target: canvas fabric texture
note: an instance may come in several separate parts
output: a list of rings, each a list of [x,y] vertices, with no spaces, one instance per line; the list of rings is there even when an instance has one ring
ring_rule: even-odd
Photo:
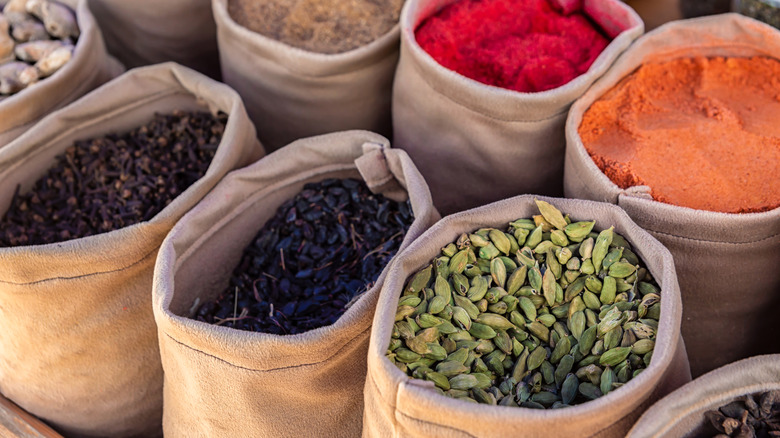
[[[670,205],[652,200],[648,186],[638,186],[624,190],[611,182],[593,162],[577,133],[585,111],[601,96],[642,64],[696,56],[767,56],[780,59],[780,32],[762,23],[736,14],[726,14],[667,24],[644,36],[619,58],[611,70],[572,106],[566,128],[567,144],[564,183],[565,196],[608,202],[619,205],[642,227],[663,243],[673,253],[682,293],[684,310],[682,332],[686,342],[693,375],[697,376],[736,360],[756,355],[780,352],[780,340],[766,336],[780,329],[776,316],[780,308],[780,208],[761,213],[731,214],[704,211]]]
[[[206,195],[228,171],[247,165],[264,155],[238,94],[225,85],[176,64],[163,64],[131,71],[45,118],[40,123],[0,151],[0,212],[6,212],[18,184],[24,192],[53,165],[55,157],[76,141],[129,130],[149,122],[155,112],[167,113],[176,110],[225,111],[229,116],[224,135],[207,173],[149,221],[106,233],[54,244],[0,248],[0,393],[70,437],[149,437],[161,434],[163,377],[152,306],[152,282],[154,262],[160,244],[178,219]]]
[[[129,68],[172,61],[194,69],[214,78],[219,78],[219,58],[216,39],[216,27],[211,10],[211,0],[88,0],[91,8],[103,33],[109,51]]]
[[[643,31],[643,22],[633,10],[619,0],[558,0],[568,10],[580,10],[598,23],[613,40],[595,61],[587,72],[561,87],[539,93],[523,93],[482,84],[441,66],[416,43],[414,32],[422,21],[455,0],[408,0],[403,8],[401,18],[401,53],[394,83],[392,105],[394,144],[409,153],[430,185],[436,207],[445,215],[524,193],[561,196],[565,143],[564,124],[570,105],[588,89],[592,83],[607,71],[613,62]]]
[[[107,52],[102,36],[86,0],[62,0],[75,11],[80,31],[80,36],[76,44],[71,60],[53,75],[18,93],[0,100],[0,149],[19,136],[46,115],[71,103],[90,91],[124,72],[123,66]]]
[[[714,435],[709,427],[703,427],[709,422],[704,416],[704,412],[717,409],[745,395],[780,389],[780,355],[762,355],[734,362],[710,372],[685,385],[659,401],[644,414],[628,434],[628,438],[680,438],[688,436],[706,436],[707,432]]]
[[[657,400],[691,380],[684,344],[680,335],[681,302],[672,256],[659,242],[639,227],[619,208],[613,205],[589,201],[540,197],[578,220],[596,220],[596,229],[604,229],[614,225],[616,231],[627,239],[661,287],[661,314],[653,358],[649,367],[622,387],[596,400],[569,408],[545,411],[513,407],[476,405],[447,397],[434,391],[432,383],[411,378],[401,371],[385,357],[394,323],[399,297],[408,278],[438,255],[442,247],[456,240],[460,234],[484,227],[504,227],[513,220],[539,214],[532,195],[524,195],[445,217],[396,258],[384,282],[377,306],[368,354],[368,374],[365,388],[364,437],[495,437],[520,436],[532,438],[571,437],[623,437],[644,410]]]
[[[363,387],[366,373],[366,354],[374,309],[385,274],[333,324],[303,333],[284,336],[239,330],[189,319],[200,304],[214,300],[224,289],[245,248],[280,205],[300,192],[305,184],[331,178],[362,178],[372,191],[399,201],[410,199],[415,218],[402,243],[403,249],[440,217],[433,207],[426,183],[405,152],[393,149],[384,137],[365,131],[348,131],[299,140],[273,153],[250,167],[231,173],[175,227],[163,244],[157,260],[154,285],[154,308],[165,375],[164,396],[164,432],[167,437],[251,436],[258,437],[352,437],[360,435],[362,428]]]
[[[392,133],[390,113],[391,90],[398,57],[398,26],[367,45],[340,54],[323,54],[300,49],[251,31],[235,22],[228,13],[226,0],[213,0],[213,11],[217,26],[217,35],[223,80],[242,95],[250,115],[258,130],[260,139],[270,152],[298,139],[333,132],[356,129],[367,130],[388,136]]]

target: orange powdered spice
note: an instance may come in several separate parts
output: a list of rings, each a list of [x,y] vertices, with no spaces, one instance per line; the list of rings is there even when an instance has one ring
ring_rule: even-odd
[[[765,57],[743,58],[707,58],[699,57],[644,65],[622,81],[588,109],[579,128],[579,133],[586,148],[596,164],[614,183],[623,188],[639,185],[649,186],[654,199],[661,202],[702,210],[730,213],[762,212],[780,207],[780,61]]]

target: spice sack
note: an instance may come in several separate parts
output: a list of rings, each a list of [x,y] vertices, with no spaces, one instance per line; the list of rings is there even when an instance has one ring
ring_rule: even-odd
[[[398,25],[393,26],[389,31],[370,42],[353,49],[338,53],[321,53],[296,47],[250,30],[236,22],[229,12],[227,0],[213,0],[213,11],[216,22],[223,80],[241,94],[263,143],[271,152],[299,138],[352,129],[364,129],[387,136],[391,133],[390,104],[392,83],[398,58]],[[300,8],[308,4],[299,1],[299,9],[278,20],[292,20],[296,14],[306,14]],[[258,15],[265,14],[263,7],[266,2],[256,2],[260,5]],[[291,32],[308,32],[304,29],[292,29]],[[379,20],[378,16],[364,19]]]
[[[642,21],[630,7],[617,0],[570,2],[557,1],[550,4],[563,6],[565,11],[581,13],[598,25],[611,40],[584,73],[563,85],[541,92],[522,92],[478,82],[443,66],[422,48],[415,33],[426,20],[444,8],[462,3],[470,4],[471,0],[410,0],[405,4],[401,18],[401,53],[393,90],[393,124],[394,144],[408,152],[430,184],[435,204],[444,215],[524,193],[534,193],[557,196],[562,193],[562,176],[565,139],[563,127],[568,109],[572,102],[583,94],[595,80],[606,72],[612,63],[643,31]],[[537,49],[532,43],[527,49],[508,41],[505,47],[496,48],[497,52],[474,51],[488,58],[484,71],[500,70],[496,63],[503,59],[514,59],[525,53],[535,53]],[[452,35],[441,35],[442,45],[446,47]],[[470,26],[488,26],[483,19]],[[547,61],[539,59],[540,65],[546,65]],[[450,30],[450,34],[459,34],[458,30]],[[493,17],[499,28],[499,18]]]
[[[294,237],[278,233],[268,244],[269,233],[255,242],[254,237],[284,203],[286,221],[294,225],[298,219],[333,215],[325,210],[308,210],[306,200],[289,201],[308,184],[349,177],[364,181],[371,192],[398,201],[410,201],[414,220],[399,246],[403,249],[439,218],[423,178],[403,151],[391,149],[386,138],[364,131],[349,131],[298,140],[245,169],[231,173],[203,201],[174,228],[161,247],[156,266],[154,286],[154,308],[165,375],[164,394],[164,433],[172,437],[204,437],[232,435],[287,437],[315,435],[325,437],[359,436],[362,429],[362,397],[370,326],[384,272],[376,280],[334,323],[294,334],[286,334],[289,324],[270,334],[267,318],[284,322],[305,305],[310,308],[314,297],[273,307],[304,279],[323,271],[335,274],[345,268],[337,258],[324,265],[313,264],[314,272],[300,265],[312,245],[339,254],[338,245],[349,244],[334,231],[326,236],[310,237],[291,248],[285,243]],[[216,325],[194,319],[202,315],[199,306],[212,302],[233,283],[230,272],[238,272],[280,254],[278,270],[249,281],[248,298],[239,298],[239,286],[226,314],[217,314]],[[221,324],[248,318],[260,327],[249,332]],[[266,310],[246,316],[250,300]],[[310,203],[325,196],[308,187]],[[334,285],[328,302],[340,299]],[[367,236],[362,226],[355,225],[352,231]],[[255,255],[249,259],[241,259],[246,248]],[[282,280],[270,288],[257,283]],[[264,245],[275,245],[275,250],[263,251]],[[274,295],[267,300],[260,299],[260,293]],[[303,222],[295,230],[304,229],[310,222]],[[328,291],[315,292],[318,297],[328,295]],[[295,275],[283,273],[299,269]]]
[[[247,165],[264,154],[238,95],[227,86],[174,63],[132,70],[72,104],[44,118],[40,123],[0,151],[0,210],[4,215],[0,236],[0,294],[0,393],[68,436],[100,437],[156,436],[161,433],[163,377],[151,300],[153,267],[158,248],[174,224],[218,183],[228,171]],[[90,218],[101,217],[108,225],[134,213],[140,192],[145,200],[162,196],[165,183],[189,172],[158,167],[160,163],[147,161],[144,153],[118,152],[118,145],[145,141],[113,137],[94,141],[77,149],[81,140],[127,131],[151,120],[155,112],[166,113],[176,110],[227,114],[221,142],[204,145],[214,155],[204,174],[150,219],[107,232],[99,232],[82,238],[66,239],[81,232],[82,227],[47,233],[56,243],[26,245],[21,239],[37,239],[30,230],[41,228],[37,224],[52,220],[63,223],[91,208]],[[167,148],[191,162],[195,156],[194,145],[168,144],[165,132],[157,137],[155,150]],[[117,170],[95,160],[82,167],[72,164],[84,154],[100,152],[105,147],[106,160],[115,159],[128,167]],[[100,192],[107,180],[115,190],[104,195],[108,201],[88,197],[91,192]],[[60,196],[77,182],[86,188],[78,195]],[[60,163],[62,179],[46,172],[56,162]],[[123,213],[108,214],[105,209],[115,204],[125,205]],[[137,174],[150,174],[152,191],[147,184],[133,177]],[[184,123],[167,129],[177,132],[196,129]],[[13,218],[32,217],[26,224],[11,224]],[[158,128],[135,128],[138,136]],[[167,176],[161,179],[151,170]]]
[[[365,390],[364,437],[506,437],[565,437],[578,436],[623,437],[647,406],[691,379],[684,345],[680,333],[681,303],[671,254],[616,206],[589,201],[548,198],[523,195],[443,218],[396,258],[382,287],[371,333]],[[551,240],[563,239],[565,219],[561,212],[571,216],[571,227],[589,225],[575,245],[557,246]],[[543,230],[555,222],[525,220],[539,214],[537,200],[551,204],[557,209],[558,220],[548,238]],[[625,267],[634,270],[633,283],[626,290],[614,288],[609,298],[607,280]],[[512,244],[509,233],[499,231],[526,222],[536,228]],[[601,279],[581,274],[603,264],[604,284],[599,298],[591,290]],[[584,272],[554,265],[564,248]],[[450,296],[452,310],[431,310],[440,298]],[[643,261],[638,263],[617,262],[621,254]],[[579,277],[569,285],[561,286],[571,271]],[[648,272],[658,287],[645,282]],[[588,237],[592,228],[599,238]],[[642,309],[650,302],[656,309]],[[419,332],[410,338],[409,328]],[[419,298],[424,290],[427,304]],[[469,288],[462,277],[471,278]]]
[[[70,54],[66,54],[66,58],[50,59],[58,65],[65,59],[64,64],[50,76],[44,78],[32,65],[22,70],[19,54],[31,63],[42,60],[43,54],[54,52],[47,46],[56,43],[49,41],[50,35],[35,34],[44,28],[26,10],[24,0],[14,0],[6,4],[0,23],[0,46],[4,46],[12,36],[16,37],[11,57],[16,56],[16,61],[0,64],[0,90],[14,82],[26,83],[24,76],[34,72],[34,82],[14,94],[0,96],[0,149],[26,131],[33,124],[48,114],[70,103],[123,72],[123,66],[107,53],[101,34],[86,0],[64,0],[58,6],[75,12],[77,28],[71,31],[78,36]],[[62,37],[62,44],[68,46],[72,36]],[[47,41],[22,41],[30,38],[46,38]],[[4,43],[4,37],[9,39]],[[65,34],[54,31],[59,35]]]
[[[567,196],[615,203],[626,211],[636,223],[662,242],[673,254],[682,293],[684,311],[682,328],[694,377],[744,357],[780,351],[780,341],[765,335],[779,330],[776,314],[780,311],[780,217],[777,171],[780,167],[780,150],[776,146],[780,135],[770,113],[780,111],[776,96],[780,91],[776,72],[780,71],[780,33],[765,24],[732,13],[666,24],[640,39],[618,59],[612,69],[572,106],[566,127],[567,143],[564,189]],[[641,85],[654,78],[665,86]]]
[[[104,36],[108,50],[129,68],[171,61],[179,63],[215,78],[219,78],[219,61],[216,38],[216,28],[211,10],[210,0],[168,0],[160,1],[138,0],[88,0]]]
[[[719,409],[736,401],[742,401],[744,396],[780,390],[780,355],[764,355],[741,360],[722,367],[708,373],[683,386],[656,403],[644,414],[631,430],[627,436],[633,438],[657,437],[680,438],[688,436],[713,436],[719,432],[710,425],[711,419],[705,412]],[[765,402],[758,406],[750,406],[751,415],[762,416],[761,410],[765,412],[773,407]],[[727,408],[719,410],[729,413],[734,411]],[[721,423],[723,419],[715,416],[715,420]],[[739,403],[729,407],[739,409]],[[753,402],[762,402],[758,396]]]

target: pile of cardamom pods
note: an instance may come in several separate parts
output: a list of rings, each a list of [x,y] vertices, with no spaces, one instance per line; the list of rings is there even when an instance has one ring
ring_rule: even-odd
[[[593,232],[595,221],[573,222],[549,203],[536,200],[541,215],[512,222],[506,231],[488,228],[465,234],[442,249],[441,255],[409,279],[400,298],[393,331],[386,357],[411,377],[431,381],[442,394],[465,401],[540,409],[565,407],[595,399],[623,385],[649,365],[653,352],[660,311],[660,290],[626,240],[610,228],[599,233]]]
[[[53,74],[61,68],[71,59],[76,40],[80,33],[75,14],[69,7],[53,0],[10,0],[4,6],[0,15],[0,99],[18,92]]]

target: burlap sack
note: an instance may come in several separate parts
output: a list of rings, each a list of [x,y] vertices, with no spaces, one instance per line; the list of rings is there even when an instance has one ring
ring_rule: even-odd
[[[264,154],[237,93],[230,88],[174,63],[133,70],[47,117],[22,136],[0,151],[0,212],[6,212],[18,183],[24,192],[52,165],[55,157],[78,140],[131,129],[149,121],[155,112],[182,110],[221,110],[230,115],[221,144],[206,174],[151,220],[108,233],[47,245],[0,248],[0,392],[69,436],[154,436],[161,432],[163,378],[151,301],[153,267],[159,245],[179,218],[209,192],[228,171],[249,164]]]
[[[430,185],[436,207],[445,215],[523,193],[536,193],[554,196],[561,196],[564,149],[564,124],[569,106],[599,77],[604,74],[615,59],[643,30],[642,21],[633,10],[618,0],[557,1],[579,7],[614,38],[586,73],[560,88],[538,93],[522,93],[486,85],[465,77],[440,65],[417,44],[414,31],[423,20],[454,0],[407,0],[401,15],[401,54],[394,84],[392,105],[394,144],[408,152]]]
[[[341,54],[320,54],[296,48],[251,31],[236,23],[227,12],[227,0],[213,0],[213,11],[217,26],[217,35],[223,80],[242,95],[250,115],[258,130],[259,137],[268,150],[273,151],[299,138],[352,129],[364,129],[388,136],[391,132],[390,104],[392,83],[398,58],[398,26],[369,44]]]
[[[397,257],[384,282],[377,306],[368,354],[368,375],[365,388],[364,437],[504,437],[508,436],[537,437],[623,437],[643,411],[653,402],[691,380],[685,348],[679,330],[682,309],[673,261],[670,253],[657,241],[631,221],[623,211],[614,206],[590,201],[557,199],[541,197],[572,217],[584,220],[596,220],[597,230],[611,226],[628,240],[662,288],[662,307],[654,353],[650,366],[624,386],[594,401],[568,408],[544,411],[514,407],[475,405],[441,395],[434,391],[431,383],[410,378],[385,358],[399,298],[407,278],[432,260],[445,245],[455,240],[462,233],[485,227],[505,227],[509,221],[539,213],[533,195],[524,195],[446,217],[434,226]]]
[[[625,209],[634,221],[661,241],[674,255],[685,310],[682,332],[688,349],[693,375],[697,376],[722,365],[749,356],[780,351],[780,339],[767,338],[766,334],[776,332],[780,326],[776,316],[780,309],[780,209],[754,214],[724,214],[673,206],[651,200],[647,186],[622,190],[608,179],[593,162],[584,147],[578,133],[583,114],[595,100],[643,63],[660,62],[682,57],[703,56],[768,56],[780,58],[780,33],[765,24],[734,14],[716,16],[670,23],[648,34],[633,45],[615,64],[612,69],[572,106],[566,128],[567,144],[564,185],[566,196],[614,203]]]
[[[683,386],[655,404],[644,414],[631,430],[627,437],[634,438],[656,437],[661,438],[679,438],[687,436],[700,436],[704,432],[713,430],[704,427],[706,420],[704,412],[718,408],[742,396],[754,393],[780,389],[780,355],[763,355],[739,361],[710,372]]]
[[[123,72],[123,66],[107,53],[101,33],[89,8],[86,0],[60,0],[76,11],[77,19],[81,33],[70,61],[53,75],[14,95],[0,100],[0,148],[11,142],[44,116],[72,102]]]
[[[219,78],[219,63],[216,39],[216,28],[211,10],[210,0],[89,0],[91,8],[102,31],[110,52],[129,68],[169,61],[173,61],[197,70],[215,78]]]
[[[155,272],[154,307],[165,374],[164,397],[164,433],[169,437],[251,436],[256,437],[352,437],[360,435],[369,330],[384,274],[335,324],[300,334],[283,336],[245,331],[203,323],[187,318],[195,309],[194,303],[212,301],[223,291],[246,246],[281,204],[298,193],[306,183],[331,178],[357,177],[363,179],[373,191],[397,200],[410,199],[415,218],[402,243],[404,248],[438,219],[425,182],[404,151],[390,149],[388,140],[375,134],[362,131],[349,131],[300,140],[274,153],[252,166],[228,175],[209,196],[182,219],[162,245]]]

